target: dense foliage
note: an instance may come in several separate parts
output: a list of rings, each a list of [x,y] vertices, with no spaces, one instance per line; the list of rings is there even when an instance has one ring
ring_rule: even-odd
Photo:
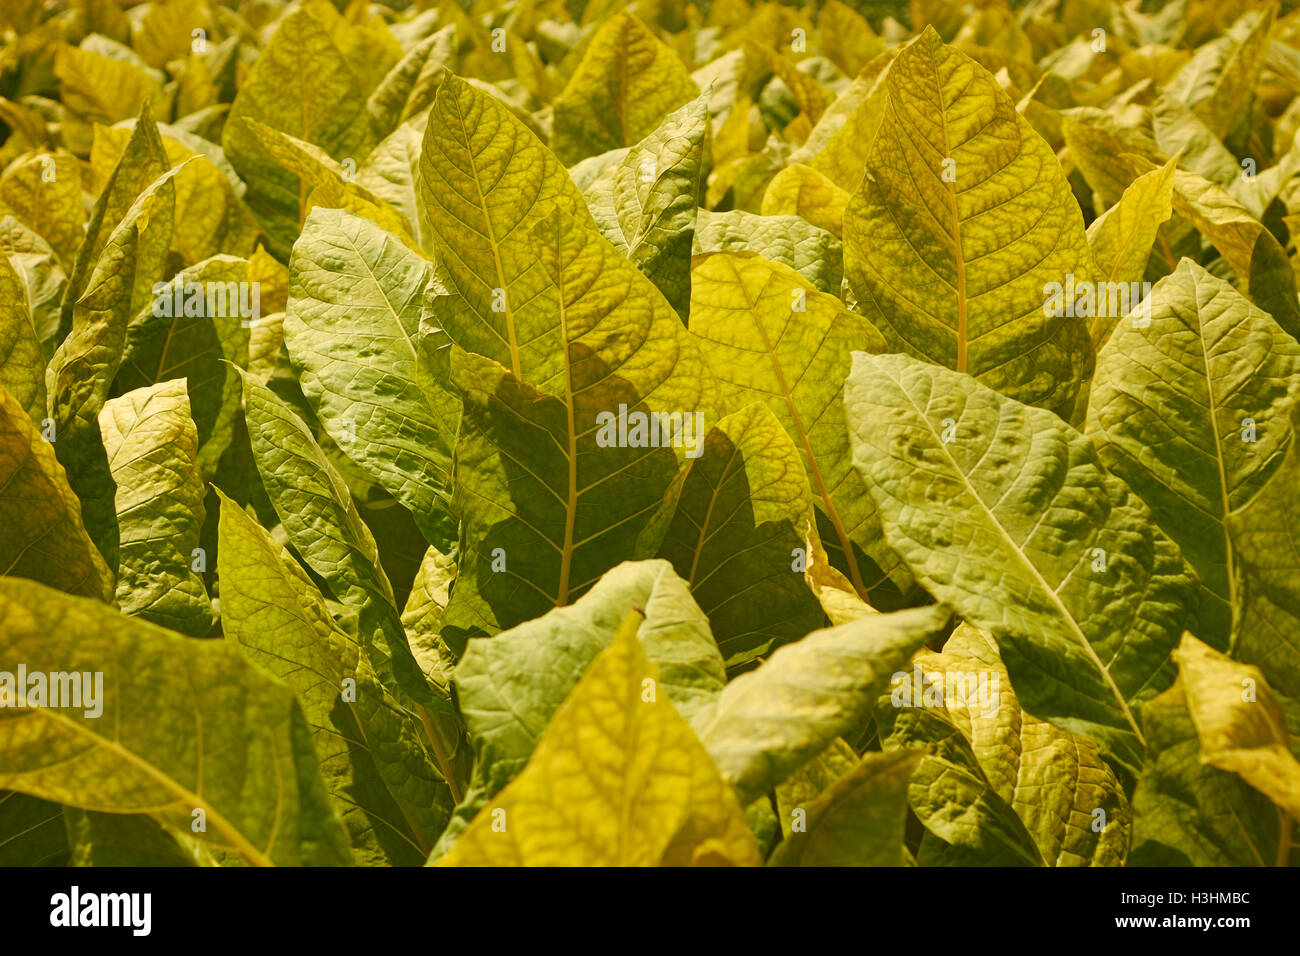
[[[1300,11],[1251,0],[824,1],[532,1],[8,0],[0,12],[0,864],[1288,865],[1300,802],[1300,456],[1295,439],[1300,327],[1292,231],[1300,221]]]

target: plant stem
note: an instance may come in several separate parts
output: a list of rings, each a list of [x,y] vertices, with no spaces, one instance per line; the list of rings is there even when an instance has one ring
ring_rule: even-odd
[[[452,769],[450,760],[442,745],[441,739],[435,727],[431,718],[423,704],[417,704],[420,717],[431,743],[437,763],[449,787],[454,799],[458,804],[462,802],[464,795]]]

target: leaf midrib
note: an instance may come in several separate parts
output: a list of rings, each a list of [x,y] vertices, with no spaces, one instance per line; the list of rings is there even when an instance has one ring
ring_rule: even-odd
[[[522,380],[519,352],[514,317],[504,273],[499,244],[495,236],[495,231],[482,186],[459,97],[454,97],[454,106],[461,131],[461,137],[479,201],[479,207],[483,214],[487,237],[492,253],[499,286],[503,294],[504,313],[512,371],[515,377]]]
[[[966,265],[963,248],[960,217],[957,201],[957,188],[955,176],[952,183],[943,184],[941,176],[940,183],[948,187],[945,191],[949,198],[953,225],[953,243],[956,269],[955,286],[957,297],[957,350],[955,370],[963,373],[967,371],[968,357],[968,299],[966,289]],[[952,146],[947,121],[947,108],[943,95],[943,87],[939,76],[933,48],[927,58],[934,74],[943,140],[943,158],[953,159],[955,174],[956,162],[952,155]]]
[[[82,724],[50,708],[44,707],[31,707],[30,713],[69,728],[75,734],[88,738],[94,743],[114,754],[195,807],[203,809],[216,828],[225,835],[240,854],[256,866],[275,866],[274,862],[265,853],[254,846],[245,835],[207,801],[197,794],[177,782],[164,771],[156,767],[119,743],[93,731]]]
[[[1038,569],[1028,558],[1022,549],[1009,534],[952,456],[924,410],[919,407],[898,378],[895,382],[899,391],[915,411],[933,437],[938,448],[948,462],[953,472],[959,476],[965,489],[978,505],[993,526],[1047,595],[1060,616],[1078,638],[1078,643],[1083,649],[1113,694],[1138,741],[1145,747],[1145,740],[1125,698],[1078,623],[1062,602],[1055,589],[1051,587]]]

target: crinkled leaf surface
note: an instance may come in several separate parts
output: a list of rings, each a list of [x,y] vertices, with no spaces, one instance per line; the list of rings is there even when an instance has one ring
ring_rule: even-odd
[[[843,279],[842,248],[836,236],[794,215],[758,215],[740,210],[717,213],[700,210],[693,246],[695,255],[717,252],[750,252],[793,269],[819,290],[835,295],[839,293]]]
[[[192,636],[205,636],[211,628],[213,613],[203,580],[198,572],[200,534],[204,520],[204,484],[198,466],[198,441],[184,380],[176,379],[137,390],[106,402],[98,417],[108,462],[117,489],[115,499],[120,537],[117,601],[122,612]]]
[[[1045,284],[1090,276],[1092,265],[1080,212],[1056,158],[987,71],[929,29],[900,52],[885,77],[884,117],[867,159],[867,174],[847,207],[844,218],[845,274],[860,309],[887,339],[890,347],[976,377],[987,385],[1018,400],[1054,409],[1069,408],[1093,361],[1087,330],[1082,318],[1045,314]]]
[[[1133,820],[1123,787],[1093,742],[1023,712],[991,637],[968,625],[961,625],[939,653],[924,651],[915,656],[913,667],[894,675],[888,700],[882,696],[880,708],[882,732],[889,726],[894,744],[936,744],[935,755],[924,757],[914,785],[913,804],[932,834],[949,841],[950,849],[921,845],[924,856],[956,863],[963,859],[962,852],[990,842],[994,853],[1011,851],[1010,859],[1055,866],[1120,865],[1127,850]],[[1004,808],[1010,808],[1019,819],[1018,826],[1006,816]],[[988,861],[988,854],[981,852],[966,862]],[[997,846],[1007,836],[1013,837],[1005,847]],[[1025,845],[1022,834],[1028,834],[1033,843]]]
[[[306,564],[326,583],[334,598],[355,612],[357,635],[371,667],[393,695],[413,706],[432,703],[429,690],[410,652],[389,581],[382,566],[373,534],[363,521],[342,476],[330,462],[303,421],[269,389],[246,375],[243,379],[246,418],[253,457],[265,489],[289,541]]]
[[[632,610],[609,647],[602,651],[552,718],[525,770],[493,800],[490,808],[472,823],[441,863],[445,865],[757,865],[758,850],[736,800],[688,723],[656,688],[658,674],[636,637],[641,614]]]
[[[896,589],[905,590],[911,578],[884,542],[873,504],[852,464],[852,455],[840,392],[855,349],[882,351],[887,347],[879,334],[861,317],[846,310],[838,299],[821,293],[792,270],[752,254],[720,253],[698,259],[693,272],[692,333],[718,381],[728,410],[760,400],[777,416],[802,456],[827,548],[833,550],[856,591],[864,597],[891,575]]]
[[[446,293],[435,298],[434,323],[453,343],[496,360],[517,376],[554,395],[562,390],[565,359],[555,286],[540,257],[534,230],[553,215],[593,225],[580,192],[556,158],[501,102],[453,76],[441,84],[427,124],[420,166],[420,193],[441,267],[438,275]]]
[[[1212,645],[1226,650],[1236,596],[1233,557],[1227,527],[1228,515],[1246,505],[1280,464],[1292,442],[1291,410],[1300,391],[1300,345],[1245,297],[1189,260],[1183,260],[1174,274],[1159,281],[1151,292],[1149,304],[1121,322],[1099,355],[1085,429],[1096,437],[1102,462],[1146,502],[1159,526],[1174,540],[1197,573],[1201,590],[1197,634]]]
[[[444,618],[444,638],[458,651],[451,627],[466,635],[508,627],[573,601],[618,561],[654,554],[654,542],[642,542],[678,469],[680,456],[700,447],[715,407],[714,391],[697,344],[653,285],[592,227],[557,212],[534,232],[533,256],[548,276],[557,308],[557,379],[536,388],[488,358],[454,348],[450,375],[465,404],[455,455],[453,510],[461,524],[460,574]],[[640,439],[631,432],[629,414],[641,416]]]
[[[1137,714],[1141,702],[1167,686],[1174,677],[1169,659],[1194,592],[1177,546],[1157,528],[1147,507],[1121,481],[1103,470],[1095,445],[1050,412],[1017,403],[968,377],[900,355],[874,356],[858,353],[845,391],[855,462],[880,510],[887,538],[930,592],[995,637],[1022,704],[1029,713],[1099,742],[1106,756],[1133,772],[1142,765],[1144,744]]]
[[[446,499],[449,493],[450,444],[456,423],[440,420],[416,381],[417,336],[423,292],[430,277],[430,263],[374,224],[347,211],[318,208],[308,217],[290,263],[289,305],[284,323],[285,344],[303,388],[325,430],[351,460],[411,510],[430,543],[446,545]]]

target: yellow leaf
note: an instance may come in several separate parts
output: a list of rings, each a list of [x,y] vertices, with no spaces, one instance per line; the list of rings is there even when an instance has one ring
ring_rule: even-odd
[[[221,253],[243,258],[252,253],[259,231],[258,226],[237,195],[230,179],[210,159],[160,130],[168,164],[172,167],[186,164],[174,179],[176,194],[176,212],[172,238],[172,249],[179,254],[184,265],[189,266]],[[91,168],[96,185],[106,183],[133,130],[124,124],[112,127],[97,126],[91,156]]]
[[[21,222],[46,239],[66,268],[71,268],[83,239],[86,215],[82,199],[82,181],[76,158],[67,152],[29,154],[14,161],[0,176],[0,209],[8,210]]]
[[[829,0],[819,11],[818,24],[823,52],[830,59],[848,76],[855,76],[884,46],[865,19],[853,9],[838,0]]]
[[[658,685],[658,669],[648,661],[636,634],[643,616],[635,610],[628,615],[611,645],[599,654],[552,720],[524,770],[479,814],[439,865],[536,866],[759,865],[758,850],[736,799],[698,738]]]
[[[845,91],[831,105],[794,159],[808,164],[845,190],[851,191],[857,188],[863,176],[864,164],[884,115],[885,78],[889,67],[897,56],[898,49],[891,49],[880,54],[868,63]]]
[[[205,48],[193,51],[203,55],[213,33],[212,17],[205,0],[158,0],[148,5],[148,12],[132,24],[132,49],[151,66],[162,68],[172,61],[187,58],[198,38],[194,31],[201,30]]]
[[[1125,190],[1120,202],[1096,219],[1087,230],[1088,240],[1098,272],[1098,281],[1125,285],[1142,280],[1153,243],[1156,239],[1160,225],[1169,219],[1172,211],[1171,199],[1177,161],[1176,157],[1160,168],[1144,173]],[[1122,316],[1100,315],[1092,318],[1090,331],[1095,348],[1099,351]]]
[[[800,164],[794,164],[780,171],[769,184],[764,196],[761,209],[762,215],[796,215],[838,237],[842,236],[844,210],[851,195],[813,168]]]
[[[1094,361],[1085,321],[1050,305],[1048,288],[1087,278],[1093,269],[1081,212],[1053,151],[1021,115],[988,71],[929,28],[901,51],[883,79],[885,115],[866,159],[867,174],[846,209],[844,220],[845,279],[861,310],[895,350],[968,375],[1015,400],[1057,411],[1070,408]]]
[[[1258,668],[1232,660],[1186,633],[1173,657],[1179,665],[1189,711],[1201,742],[1201,762],[1237,774],[1295,818],[1300,816],[1300,764],[1289,748],[1289,736],[1282,709]]]
[[[59,79],[63,103],[71,113],[85,121],[110,124],[135,116],[147,99],[160,97],[161,91],[159,84],[149,73],[135,64],[71,46],[64,46],[58,50],[55,60],[55,72]]]

